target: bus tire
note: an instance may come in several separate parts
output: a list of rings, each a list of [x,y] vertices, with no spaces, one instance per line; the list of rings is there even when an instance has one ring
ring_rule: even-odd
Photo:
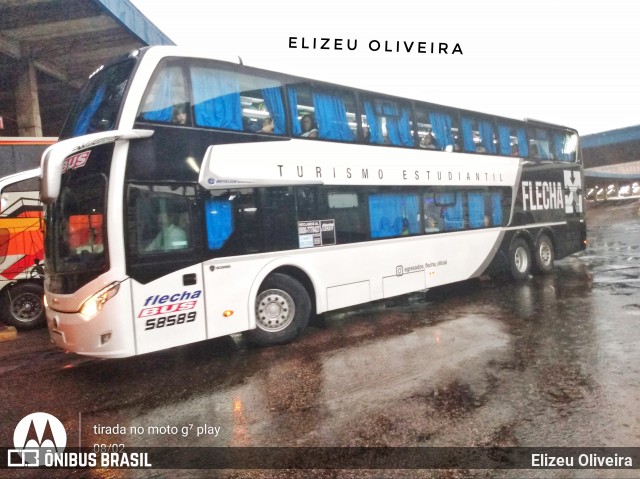
[[[46,319],[43,299],[44,291],[42,285],[30,282],[26,283],[19,283],[9,287],[0,302],[0,321],[15,327],[20,330],[29,330],[46,326]]]
[[[308,325],[311,311],[311,302],[308,292],[300,282],[288,275],[279,273],[273,273],[265,279],[255,302],[256,328],[247,332],[247,336],[250,342],[260,346],[268,346],[287,343],[297,338]]]
[[[555,252],[553,243],[549,236],[543,233],[537,240],[536,245],[534,259],[534,272],[538,274],[547,274],[552,272],[554,268]]]
[[[530,248],[527,242],[521,238],[515,238],[511,243],[509,254],[509,260],[511,275],[515,280],[519,281],[527,278],[531,270],[532,257]]]

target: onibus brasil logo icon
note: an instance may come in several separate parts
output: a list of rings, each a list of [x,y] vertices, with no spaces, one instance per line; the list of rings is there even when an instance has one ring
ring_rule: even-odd
[[[67,435],[63,424],[53,415],[42,412],[37,412],[25,416],[16,426],[13,437],[14,449],[9,450],[8,465],[12,467],[35,467],[48,465],[47,457],[52,459],[54,455],[62,454],[67,442]]]

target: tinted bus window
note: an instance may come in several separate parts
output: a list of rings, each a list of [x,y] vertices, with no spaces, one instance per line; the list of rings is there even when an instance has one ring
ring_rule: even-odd
[[[134,64],[133,59],[112,65],[96,73],[82,93],[78,101],[75,105],[67,120],[60,136],[60,140],[86,134],[115,129],[120,108],[124,95]]]
[[[552,136],[554,148],[553,151],[555,159],[560,161],[569,162],[576,162],[576,152],[578,140],[577,139],[577,134],[573,133],[559,132],[553,132]]]
[[[551,137],[548,130],[541,128],[529,128],[529,150],[531,159],[545,160],[549,160],[553,159],[551,144]]]
[[[419,147],[425,149],[434,149],[442,151],[448,149],[453,150],[455,142],[454,137],[454,132],[458,130],[454,125],[454,120],[451,114],[447,112],[433,109],[422,105],[416,105],[416,128],[419,139]]]
[[[352,142],[356,136],[356,106],[354,98],[351,92],[304,84],[298,84],[287,87],[287,94],[291,110],[292,128],[293,136],[308,138],[316,138],[330,140]]]
[[[371,234],[371,238],[384,238],[415,234],[420,232],[419,224],[420,210],[420,196],[417,194],[409,194],[396,193],[392,194],[373,194],[369,196],[369,207]]]
[[[142,120],[182,125],[280,135],[286,134],[286,123],[284,106],[279,81],[262,77],[218,69],[202,64],[193,65],[189,71],[191,95],[189,95],[187,78],[183,67],[166,61],[158,70],[143,100],[139,115]]]
[[[363,104],[362,127],[364,134],[364,139],[366,143],[377,144],[383,144],[399,146],[412,147],[414,143],[412,129],[412,121],[410,108],[407,104],[391,100],[369,97],[364,99]]]
[[[498,136],[499,140],[500,154],[504,156],[527,157],[529,156],[529,149],[525,130],[523,127],[515,126],[505,123],[499,122],[498,127]]]
[[[192,121],[185,75],[182,67],[165,61],[157,70],[142,102],[138,116],[140,120],[183,125],[190,125]]]
[[[464,115],[462,118],[461,123],[464,151],[469,152],[491,153],[496,154],[496,137],[494,129],[493,122],[487,118]]]

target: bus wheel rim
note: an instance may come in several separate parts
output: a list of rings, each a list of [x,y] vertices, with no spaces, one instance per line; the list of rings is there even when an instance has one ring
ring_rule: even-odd
[[[539,256],[540,260],[543,265],[549,265],[551,262],[551,249],[548,243],[544,242],[543,241],[540,245],[539,250]]]
[[[17,320],[23,322],[30,322],[37,318],[41,313],[41,306],[38,297],[32,294],[24,293],[12,299],[11,306],[11,315]]]
[[[295,304],[292,297],[286,292],[282,290],[271,289],[260,293],[256,301],[256,323],[259,328],[268,332],[277,332],[283,330],[292,323],[295,315]]]
[[[528,257],[526,251],[524,247],[518,247],[514,254],[514,260],[516,268],[519,272],[523,272],[527,270],[528,264]]]

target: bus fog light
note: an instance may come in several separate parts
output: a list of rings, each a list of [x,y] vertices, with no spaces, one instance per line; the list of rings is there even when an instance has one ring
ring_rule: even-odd
[[[100,312],[107,301],[116,295],[119,289],[119,282],[114,282],[98,292],[85,301],[82,305],[79,312],[86,320],[90,319]]]
[[[110,341],[111,337],[111,332],[107,333],[105,333],[100,336],[100,344],[103,345],[109,341]]]

